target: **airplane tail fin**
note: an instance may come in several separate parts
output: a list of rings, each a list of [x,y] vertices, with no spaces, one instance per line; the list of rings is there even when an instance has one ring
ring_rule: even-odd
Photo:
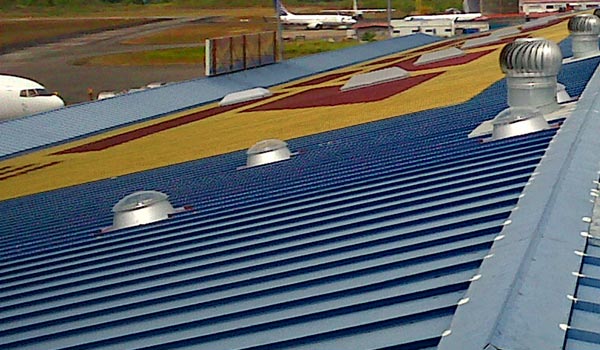
[[[275,4],[275,5],[280,16],[285,15],[292,14],[291,12],[286,9],[280,0],[274,0]]]

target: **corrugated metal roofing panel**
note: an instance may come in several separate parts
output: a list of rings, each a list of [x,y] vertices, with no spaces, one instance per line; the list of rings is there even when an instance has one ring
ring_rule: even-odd
[[[4,236],[0,240],[0,323],[0,345],[6,349],[199,348],[221,349],[360,348],[392,348],[431,349],[439,343],[443,331],[449,328],[455,311],[470,305],[457,306],[489,250],[557,129],[549,130],[496,142],[482,143],[466,138],[471,129],[506,107],[504,80],[462,105],[427,111],[288,141],[292,149],[302,149],[302,154],[286,162],[236,172],[235,168],[244,162],[244,151],[1,202],[0,211],[7,214],[0,224]],[[110,208],[124,195],[140,189],[155,189],[169,194],[175,207],[190,204],[196,209],[157,223],[100,234],[99,228],[110,224]],[[588,60],[563,69],[559,78],[573,95],[579,95],[592,70]],[[17,212],[27,208],[28,215]]]
[[[167,113],[187,109],[220,99],[231,92],[258,87],[268,87],[321,72],[345,66],[438,41],[441,39],[421,34],[388,40],[352,48],[352,55],[347,54],[348,50],[342,50],[289,60],[272,65],[226,75],[172,84],[159,88],[122,95],[105,100],[75,105],[65,108],[15,120],[0,122],[0,158],[21,152],[56,143],[139,121],[158,117]]]
[[[197,213],[187,213],[155,225],[118,231],[96,239],[89,225],[81,227],[79,243],[65,242],[64,233],[70,231],[66,225],[47,226],[25,251],[13,247],[3,255],[13,261],[2,268],[3,323],[13,325],[1,334],[4,348],[57,348],[79,344],[86,348],[128,347],[217,348],[266,348],[321,347],[326,343],[389,346],[404,344],[413,348],[434,346],[449,323],[457,303],[488,250],[553,132],[538,133],[532,137],[493,144],[479,144],[462,136],[473,123],[467,119],[448,134],[441,127],[409,136],[413,139],[400,142],[394,134],[430,121],[426,114],[362,126],[363,132],[352,130],[329,133],[341,142],[324,148],[318,140],[305,139],[306,157],[298,157],[280,167],[266,167],[256,172],[236,172],[225,156],[221,171],[230,187],[198,193],[185,189],[192,204],[203,206]],[[164,177],[154,177],[153,171],[82,186],[84,192],[117,192],[124,190],[115,183],[151,183]],[[187,164],[170,167],[171,176],[184,172],[196,178],[208,168]],[[370,145],[352,158],[338,156],[360,145]],[[67,189],[41,195],[59,201]],[[532,150],[518,155],[510,150],[519,144]],[[86,212],[99,203],[81,200]],[[389,337],[397,327],[413,331]],[[284,174],[292,174],[287,186],[279,185]],[[298,166],[311,170],[301,174],[289,171]],[[254,179],[262,173],[271,175],[259,184]],[[239,192],[233,178],[239,179],[246,190]],[[334,156],[328,163],[317,160],[327,154]],[[180,195],[166,190],[174,200]],[[373,335],[378,333],[383,338],[373,341]],[[361,156],[367,163],[354,163]],[[389,152],[379,152],[397,143]],[[321,195],[303,193],[308,189]]]

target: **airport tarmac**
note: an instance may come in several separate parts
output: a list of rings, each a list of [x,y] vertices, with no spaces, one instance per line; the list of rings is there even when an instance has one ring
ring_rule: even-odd
[[[40,82],[52,91],[56,91],[70,104],[88,100],[88,88],[94,89],[94,94],[100,91],[107,90],[120,90],[133,88],[157,81],[168,82],[188,80],[203,76],[204,72],[204,65],[173,65],[157,67],[151,66],[129,66],[125,67],[72,65],[75,60],[82,58],[102,54],[175,47],[179,45],[124,45],[120,43],[124,40],[150,34],[154,32],[177,27],[196,21],[203,20],[203,18],[191,17],[171,19],[125,28],[104,31],[99,33],[83,35],[46,44],[20,49],[0,56],[0,74],[7,74],[23,76]]]

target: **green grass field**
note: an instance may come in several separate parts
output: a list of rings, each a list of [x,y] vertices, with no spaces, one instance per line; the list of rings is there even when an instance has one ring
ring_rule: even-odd
[[[361,45],[357,40],[349,41],[332,42],[320,40],[312,40],[310,41],[286,42],[284,45],[284,57],[287,59],[308,55],[329,51],[337,50],[358,45]]]
[[[94,65],[117,66],[137,66],[150,65],[154,66],[178,64],[203,64],[204,60],[204,47],[191,47],[187,48],[167,49],[147,51],[122,53],[91,57],[73,62],[76,65]]]
[[[134,52],[97,56],[76,61],[74,64],[79,65],[127,66],[138,66],[149,65],[154,66],[180,64],[196,64],[200,65],[204,63],[204,56],[205,52],[203,47],[193,47],[191,48],[186,48],[168,49]],[[330,42],[321,40],[313,40],[311,41],[287,42],[284,47],[284,57],[287,59],[323,52],[341,49],[361,44],[357,41]]]

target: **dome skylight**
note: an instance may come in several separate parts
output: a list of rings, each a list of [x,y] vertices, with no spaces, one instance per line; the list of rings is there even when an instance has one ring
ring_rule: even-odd
[[[269,139],[258,142],[247,150],[247,160],[246,167],[252,167],[272,163],[289,159],[292,155],[288,147],[286,142],[276,139]]]
[[[107,231],[146,224],[167,219],[172,214],[178,211],[170,203],[166,194],[156,191],[137,191],[126,196],[120,200],[113,206],[112,210],[114,214],[113,219],[113,225],[102,231]]]

